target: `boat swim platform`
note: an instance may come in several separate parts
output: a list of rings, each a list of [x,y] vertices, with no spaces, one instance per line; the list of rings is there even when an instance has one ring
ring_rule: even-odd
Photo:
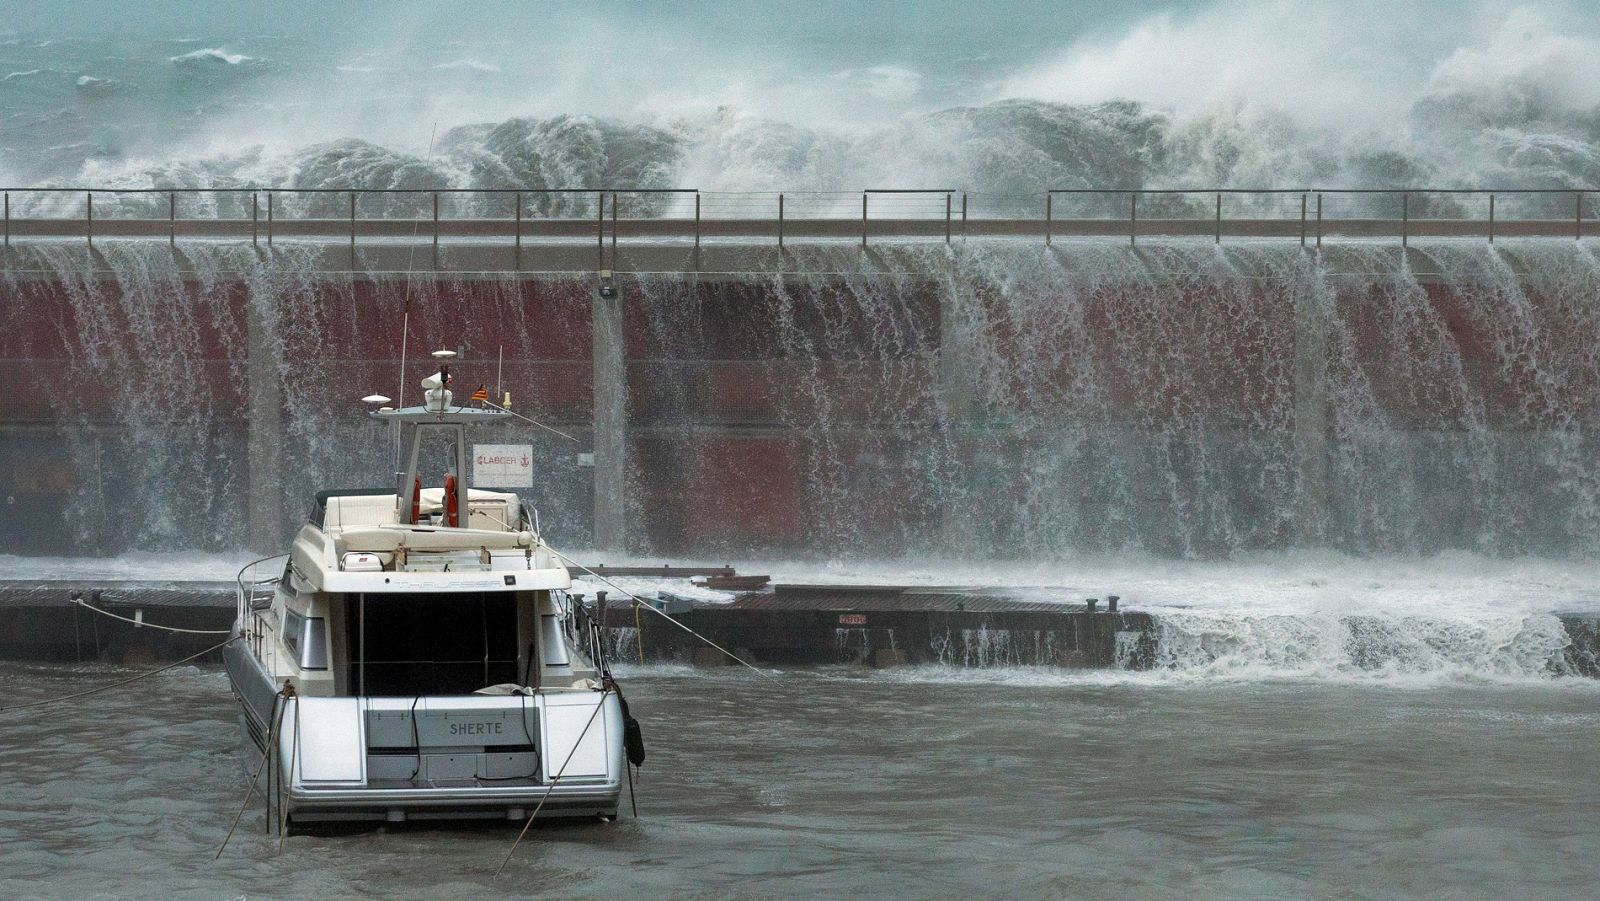
[[[778,584],[767,590],[738,593],[728,602],[692,601],[666,591],[652,604],[683,625],[756,664],[797,666],[855,664],[881,667],[905,664],[937,664],[972,667],[1021,666],[1146,669],[1157,665],[1158,618],[1148,612],[1109,608],[1109,596],[1092,606],[1084,598],[1052,598],[1041,588],[1022,591],[977,587]],[[76,580],[0,580],[0,659],[66,663],[104,661],[138,665],[181,659],[206,650],[223,639],[222,635],[174,633],[126,621],[197,630],[227,630],[237,610],[232,581]],[[604,618],[611,659],[617,664],[674,663],[716,668],[733,662],[656,614],[634,615],[626,599],[610,592],[603,613],[595,597],[583,594],[583,602]],[[1564,653],[1568,671],[1600,679],[1600,613],[1556,613],[1571,640]],[[75,602],[75,598],[123,619],[110,618]]]

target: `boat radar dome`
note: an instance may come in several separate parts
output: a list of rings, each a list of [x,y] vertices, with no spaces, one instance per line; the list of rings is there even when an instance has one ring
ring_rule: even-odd
[[[436,350],[431,353],[431,356],[436,359],[445,360],[454,358],[458,355],[455,351],[447,350]]]
[[[453,394],[447,387],[449,377],[442,371],[422,380],[421,385],[425,390],[425,408],[432,412],[443,412],[452,404]]]

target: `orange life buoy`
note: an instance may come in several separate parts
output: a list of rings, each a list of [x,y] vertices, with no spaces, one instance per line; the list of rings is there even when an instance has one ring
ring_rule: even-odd
[[[446,513],[445,524],[449,527],[459,527],[459,508],[456,487],[456,476],[452,473],[446,473],[444,477],[443,490],[445,497],[445,509]]]

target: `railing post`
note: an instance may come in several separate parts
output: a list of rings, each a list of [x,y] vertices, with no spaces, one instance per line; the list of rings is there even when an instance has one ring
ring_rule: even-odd
[[[169,247],[175,247],[175,218],[176,196],[176,192],[169,192]]]
[[[1404,248],[1408,246],[1409,217],[1409,192],[1402,192],[1402,229],[1401,227],[1402,247]]]
[[[438,257],[440,234],[440,215],[439,196],[438,192],[432,192],[432,209],[433,231],[432,241],[433,263],[433,269],[438,270]]]
[[[514,214],[515,230],[514,243],[520,267],[520,252],[522,244],[522,233],[523,201],[521,192],[516,192],[515,197],[515,209]]]
[[[351,255],[351,268],[354,269],[356,244],[356,207],[357,203],[356,192],[352,190],[349,194],[349,225],[350,229],[349,240]]]
[[[945,237],[947,245],[951,243],[952,229],[952,210],[953,200],[951,194],[947,192],[946,197],[946,208],[945,213],[946,223],[946,230]]]
[[[695,196],[694,246],[698,253],[701,241],[701,196],[697,189]]]
[[[10,211],[9,192],[5,192],[4,197],[4,246],[9,248],[11,241],[11,220]]]
[[[92,248],[93,238],[93,193],[89,191],[86,195],[86,237],[88,245]]]
[[[967,225],[968,221],[968,195],[964,191],[962,197],[961,215],[962,231],[964,240],[967,237],[968,231]]]
[[[269,248],[273,246],[274,230],[274,194],[268,191],[267,198],[267,243]]]
[[[1575,197],[1575,229],[1574,236],[1575,240],[1581,240],[1582,236],[1583,191],[1578,191]]]
[[[1053,212],[1052,208],[1053,194],[1046,192],[1045,216],[1045,243],[1048,248],[1052,243],[1052,229]]]
[[[1220,245],[1221,229],[1222,201],[1222,196],[1219,192],[1216,196],[1215,210],[1215,228],[1214,243]]]
[[[1301,197],[1300,212],[1300,246],[1304,247],[1306,245],[1307,229],[1307,195],[1302,193]]]
[[[253,248],[258,246],[259,203],[259,194],[253,191],[252,196],[252,230],[251,235]]]
[[[1495,240],[1495,211],[1496,197],[1492,192],[1489,197],[1488,232],[1488,243],[1493,244]]]
[[[605,269],[604,260],[604,221],[605,195],[603,191],[597,193],[597,271]]]
[[[618,193],[612,192],[612,232],[611,236],[612,250],[612,259],[613,267],[615,267],[618,259],[617,250],[618,226]]]
[[[868,194],[863,191],[862,198],[862,249],[865,250],[868,245]]]
[[[1137,220],[1137,205],[1138,193],[1130,193],[1130,246],[1136,245]]]
[[[778,223],[777,232],[778,246],[781,250],[784,246],[785,205],[785,196],[781,192],[778,197]]]
[[[1323,230],[1323,194],[1319,192],[1316,196],[1316,246],[1319,250],[1322,246]]]

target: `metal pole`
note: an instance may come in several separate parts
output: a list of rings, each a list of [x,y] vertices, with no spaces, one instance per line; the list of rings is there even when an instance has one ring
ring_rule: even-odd
[[[252,246],[254,247],[258,245],[259,199],[259,194],[252,192]]]
[[[1136,245],[1137,217],[1137,193],[1130,193],[1130,246]]]
[[[1318,192],[1316,206],[1316,247],[1320,249],[1322,245],[1323,231],[1322,227],[1323,217],[1323,194]]]
[[[963,237],[967,237],[968,209],[968,196],[964,191],[962,196],[961,217]]]
[[[867,248],[868,242],[868,195],[863,191],[862,200],[862,247],[864,251]]]
[[[1575,200],[1575,231],[1574,236],[1575,240],[1581,240],[1582,236],[1582,226],[1583,192],[1579,191],[1576,195]]]
[[[169,192],[169,247],[175,247],[175,214],[176,196],[175,192]]]
[[[952,225],[952,206],[953,200],[951,194],[947,192],[946,199],[946,232],[945,236],[947,244],[951,243]]]
[[[1307,225],[1307,195],[1302,194],[1300,208],[1300,246],[1304,247],[1306,245]]]
[[[778,229],[777,233],[778,241],[778,246],[781,250],[784,246],[785,203],[785,197],[781,192],[778,197]]]
[[[432,241],[435,263],[434,268],[437,268],[437,258],[439,242],[439,224],[440,220],[439,209],[439,196],[436,191],[432,195],[433,232]]]
[[[1493,244],[1495,240],[1495,209],[1496,197],[1492,192],[1489,196],[1488,240],[1489,244]]]
[[[1402,192],[1402,248],[1408,246],[1409,214],[1409,194]]]
[[[696,190],[695,197],[694,245],[697,252],[699,248],[701,239],[701,196]]]
[[[274,196],[270,191],[267,195],[267,243],[270,249],[273,243],[274,229]]]
[[[515,230],[514,243],[520,262],[520,253],[522,242],[522,230],[523,202],[521,192],[515,193],[515,210],[514,214],[515,224]]]
[[[353,269],[355,252],[356,236],[356,192],[352,190],[349,194],[349,201],[350,243],[352,267]]]
[[[4,197],[4,246],[9,248],[10,244],[11,232],[9,192],[5,192]]]
[[[618,216],[618,194],[613,191],[612,198],[612,232],[611,236],[612,250],[612,259],[614,268],[618,260],[617,250]]]
[[[1220,245],[1221,228],[1222,196],[1219,192],[1216,196],[1215,228],[1214,243]]]
[[[92,248],[93,234],[93,196],[92,192],[88,192],[86,196],[86,237],[88,245]]]
[[[1053,212],[1052,208],[1053,194],[1046,192],[1045,217],[1045,242],[1047,247],[1051,246],[1052,240],[1052,226]]]
[[[597,197],[598,206],[597,217],[597,270],[605,270],[604,259],[604,203],[605,197],[604,192],[598,192]]]

